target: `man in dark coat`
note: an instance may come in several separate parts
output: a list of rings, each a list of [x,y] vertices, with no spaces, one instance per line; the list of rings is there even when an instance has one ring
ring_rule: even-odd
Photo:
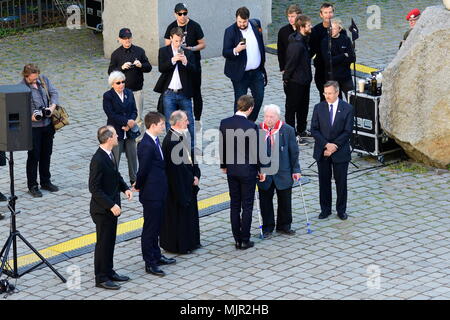
[[[311,122],[311,133],[315,139],[315,143],[313,157],[317,162],[319,178],[320,199],[321,212],[318,219],[324,219],[331,215],[332,199],[331,179],[334,175],[337,195],[336,208],[338,216],[341,220],[345,220],[349,217],[346,212],[347,200],[347,180],[348,166],[351,159],[351,153],[349,140],[352,134],[353,122],[353,106],[338,98],[339,92],[339,84],[335,81],[328,81],[324,86],[324,95],[327,100],[315,105]]]
[[[171,128],[167,134],[163,142],[162,148],[166,164],[166,172],[168,180],[168,196],[167,207],[161,230],[160,239],[160,246],[167,251],[177,253],[189,253],[200,247],[200,238],[199,221],[197,201],[197,196],[199,189],[200,170],[192,157],[193,152],[188,141],[185,136],[189,122],[186,113],[183,111],[179,110],[172,113],[170,120]]]
[[[94,260],[95,276],[96,286],[102,288],[116,290],[121,287],[113,281],[129,281],[128,277],[118,275],[113,268],[113,259],[118,216],[121,216],[121,209],[120,192],[124,192],[130,201],[132,198],[132,193],[118,171],[117,164],[111,149],[118,144],[118,138],[116,130],[110,125],[99,128],[97,135],[100,145],[98,149],[92,158],[90,165],[89,182],[89,190],[92,195],[90,206],[91,217],[96,225],[96,231],[97,239],[95,247]]]

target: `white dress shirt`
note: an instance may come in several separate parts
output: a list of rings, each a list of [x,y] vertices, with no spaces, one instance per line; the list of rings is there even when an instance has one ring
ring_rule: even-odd
[[[332,124],[334,124],[334,122],[336,114],[339,101],[339,97],[335,102],[331,103],[326,102],[328,103],[328,108],[330,112],[330,105],[333,105],[333,117]]]
[[[247,29],[244,30],[240,29],[242,37],[246,39],[247,62],[245,70],[246,71],[258,69],[261,63],[261,54],[259,49],[259,45],[255,35],[252,27],[249,22]],[[239,56],[239,54],[234,53]]]
[[[176,65],[172,78],[169,84],[168,88],[174,90],[178,90],[182,89],[182,85],[181,80],[179,74],[177,61],[172,65]],[[174,57],[175,56],[178,54],[178,50],[175,50],[173,46],[171,46]]]
[[[157,136],[154,136],[147,131],[146,132],[153,140],[157,146],[158,146],[156,142],[156,140]],[[161,145],[161,141],[160,144],[159,149],[161,156],[161,157],[164,161],[163,151],[162,153]]]

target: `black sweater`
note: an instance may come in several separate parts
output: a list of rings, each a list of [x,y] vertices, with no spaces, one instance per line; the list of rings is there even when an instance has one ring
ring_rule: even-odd
[[[350,80],[351,76],[350,64],[355,62],[355,56],[351,41],[349,37],[341,33],[338,38],[332,38],[331,45],[331,60],[332,66],[333,80],[341,81]],[[322,40],[321,46],[321,50],[324,64],[328,70],[330,61],[328,51],[328,39],[326,38]]]
[[[151,71],[152,67],[145,53],[144,49],[137,46],[132,45],[129,49],[126,49],[122,46],[117,49],[112,53],[111,58],[110,64],[108,70],[108,75],[113,71],[120,71],[124,73],[126,77],[125,87],[133,91],[137,91],[142,90],[144,78],[143,73],[147,73]],[[142,68],[134,67],[124,70],[120,69],[125,62],[129,62],[133,63],[136,59],[140,61],[142,65]]]
[[[291,81],[297,83],[301,85],[307,85],[311,83],[312,79],[311,64],[311,60],[310,51],[308,43],[308,37],[302,36],[300,33],[296,32],[289,37],[289,43],[286,54],[286,60],[285,71],[283,75],[283,81]]]
[[[286,58],[286,53],[289,42],[289,36],[296,31],[294,29],[290,24],[287,24],[279,30],[278,34],[277,47],[277,53],[280,70],[281,71],[285,70]]]

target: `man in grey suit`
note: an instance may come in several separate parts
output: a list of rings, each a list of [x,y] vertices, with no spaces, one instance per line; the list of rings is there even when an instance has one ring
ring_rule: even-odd
[[[276,105],[271,104],[264,107],[264,122],[260,124],[261,141],[265,141],[260,147],[262,159],[266,156],[265,161],[261,159],[261,172],[266,175],[264,182],[258,182],[261,212],[263,223],[262,227],[264,238],[269,238],[275,228],[273,201],[274,192],[276,191],[278,200],[278,205],[276,231],[289,235],[295,234],[295,231],[291,229],[292,219],[292,188],[294,181],[300,180],[301,174],[299,159],[299,149],[296,140],[296,136],[294,128],[280,120],[280,108]]]

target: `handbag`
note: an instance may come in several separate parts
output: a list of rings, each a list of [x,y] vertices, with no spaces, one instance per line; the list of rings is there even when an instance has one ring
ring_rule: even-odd
[[[134,139],[138,138],[141,134],[139,126],[136,123],[131,129],[126,132],[127,138],[130,139]]]
[[[65,108],[59,105],[57,105],[51,116],[52,123],[54,127],[55,130],[58,130],[67,125],[69,125],[69,116]],[[40,77],[39,78],[45,91],[49,102],[50,102],[50,97],[47,86],[44,80]]]

